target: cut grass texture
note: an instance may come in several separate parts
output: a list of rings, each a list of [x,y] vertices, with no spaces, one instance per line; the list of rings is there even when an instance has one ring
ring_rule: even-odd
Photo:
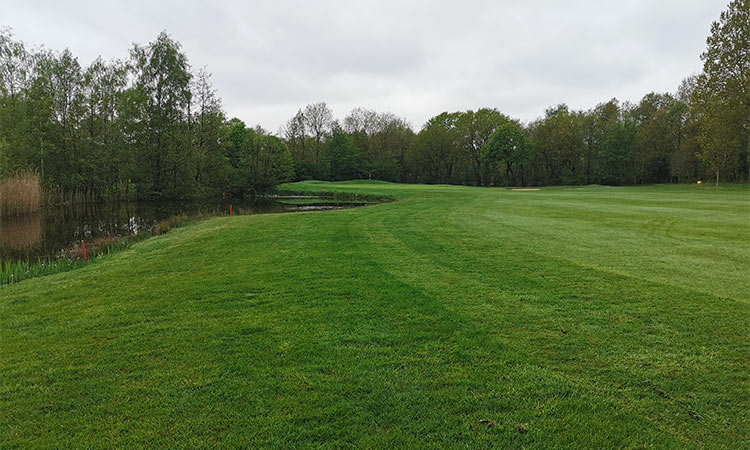
[[[748,448],[750,304],[750,201],[747,185],[711,190],[686,186],[558,188],[522,192],[500,189],[356,182],[340,183],[304,182],[281,187],[293,192],[342,192],[399,198],[403,201],[369,207],[321,212],[220,217],[187,226],[143,242],[82,269],[0,287],[0,447],[360,447],[393,448]]]

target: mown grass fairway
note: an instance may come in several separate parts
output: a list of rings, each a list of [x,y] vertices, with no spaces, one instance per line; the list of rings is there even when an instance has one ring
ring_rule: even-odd
[[[79,270],[0,287],[0,447],[124,447],[297,446],[601,448],[745,448],[749,445],[750,197],[747,185],[705,190],[690,186],[551,188],[529,191],[444,186],[309,182],[284,186],[293,191],[337,191],[400,197],[403,201],[347,210],[216,218],[170,232]]]

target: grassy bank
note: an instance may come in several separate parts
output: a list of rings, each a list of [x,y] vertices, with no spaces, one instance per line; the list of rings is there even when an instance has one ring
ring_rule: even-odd
[[[131,245],[153,236],[167,233],[176,228],[217,216],[218,212],[208,213],[201,212],[171,216],[157,222],[149,229],[142,229],[138,235],[124,236],[103,236],[90,239],[85,242],[87,253],[88,261],[84,260],[83,247],[78,242],[60,251],[56,257],[40,258],[36,260],[0,260],[0,285],[15,283],[32,278],[49,275],[81,268],[94,262],[101,257],[130,248]],[[41,222],[38,217],[37,220],[29,220],[28,226],[15,227],[8,229],[0,229],[5,234],[0,234],[0,245],[5,237],[15,245],[34,245],[38,243],[42,232]],[[238,208],[238,214],[244,213],[243,208]],[[25,244],[24,239],[28,240],[30,244]]]
[[[139,235],[121,238],[109,237],[95,239],[87,243],[87,261],[83,256],[83,248],[79,245],[75,245],[65,250],[59,258],[41,258],[37,260],[27,261],[23,260],[17,261],[0,261],[0,286],[19,282],[33,278],[55,274],[81,268],[94,263],[100,258],[127,249],[133,244],[149,237],[148,233]]]
[[[295,192],[343,192],[399,198],[403,201],[369,207],[325,212],[239,216],[210,219],[137,244],[86,268],[0,287],[0,447],[234,446],[295,447],[312,445],[377,447],[674,448],[745,448],[748,444],[750,297],[750,204],[747,185],[705,190],[690,186],[555,188],[527,191],[446,186],[305,182],[284,187]]]

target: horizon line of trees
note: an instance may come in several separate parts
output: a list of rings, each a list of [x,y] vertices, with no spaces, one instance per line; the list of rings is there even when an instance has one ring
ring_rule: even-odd
[[[734,0],[712,25],[705,52],[701,55],[704,65],[702,74],[685,78],[675,93],[648,93],[636,104],[611,99],[585,111],[570,110],[564,103],[547,109],[543,117],[525,125],[493,108],[441,113],[431,118],[416,133],[406,120],[392,114],[357,107],[341,121],[335,120],[332,110],[323,102],[308,105],[289,120],[279,133],[287,143],[295,162],[295,179],[337,180],[366,177],[389,181],[480,185],[629,184],[691,182],[708,177],[730,181],[749,180],[750,174],[750,0]]]
[[[68,50],[58,53],[43,49],[30,51],[7,30],[0,30],[0,179],[24,169],[39,172],[46,191],[86,192],[90,198],[167,199],[261,195],[285,181],[310,179],[341,180],[362,178],[413,183],[441,183],[486,186],[573,184],[630,184],[690,182],[709,177],[730,181],[750,179],[750,0],[733,0],[710,29],[702,74],[686,77],[675,93],[648,93],[636,104],[611,99],[585,111],[573,111],[563,103],[547,109],[541,118],[525,125],[494,108],[440,113],[430,119],[416,132],[405,118],[357,107],[339,122],[324,101],[301,108],[275,136],[259,127],[250,128],[238,119],[227,119],[205,68],[194,74],[181,47],[164,32],[146,46],[134,44],[127,60],[96,61],[83,68]]]
[[[44,191],[61,193],[61,198],[84,198],[88,200],[115,199],[189,199],[205,197],[256,196],[272,190],[277,184],[291,180],[294,172],[291,154],[283,141],[259,127],[250,128],[238,119],[228,120],[206,69],[193,71],[180,45],[164,31],[146,46],[134,44],[126,60],[103,61],[100,57],[84,68],[68,49],[58,53],[45,49],[28,50],[24,44],[15,40],[9,29],[0,29],[0,179],[21,172],[33,171],[39,174]]]
[[[295,159],[295,180],[313,179],[336,180],[364,178],[415,183],[440,183],[485,186],[570,184],[604,184],[613,185],[688,182],[708,178],[736,181],[750,179],[750,0],[734,0],[712,25],[706,51],[701,55],[704,65],[702,74],[686,77],[675,93],[648,93],[636,104],[611,99],[585,111],[573,111],[563,103],[547,109],[542,117],[525,125],[493,108],[441,113],[429,119],[417,133],[406,120],[391,113],[381,113],[365,108],[355,108],[341,121],[334,119],[333,111],[323,102],[306,105],[279,130]]]

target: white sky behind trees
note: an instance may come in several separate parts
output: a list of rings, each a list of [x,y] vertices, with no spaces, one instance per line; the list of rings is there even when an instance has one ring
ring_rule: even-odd
[[[612,98],[637,102],[647,92],[675,92],[682,78],[701,71],[700,54],[704,51],[711,24],[727,6],[729,0],[469,1],[219,1],[207,2],[175,1],[26,1],[0,0],[0,26],[11,26],[16,37],[31,47],[42,45],[57,51],[69,48],[84,66],[100,55],[105,59],[126,58],[133,42],[148,44],[164,29],[182,45],[194,70],[207,65],[228,116],[275,131],[306,104],[325,100],[340,120],[356,105],[406,117],[416,129],[439,112],[492,107],[527,122],[543,115],[545,108],[564,102],[574,109],[587,109]]]

